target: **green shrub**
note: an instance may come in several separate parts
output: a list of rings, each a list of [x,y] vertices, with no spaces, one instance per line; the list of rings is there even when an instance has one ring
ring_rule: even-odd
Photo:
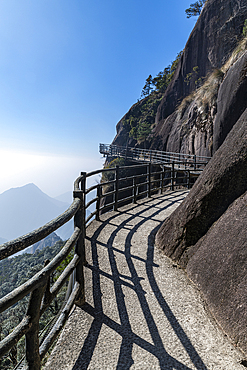
[[[120,158],[118,157],[111,161],[105,168],[105,169],[114,168],[117,166],[124,166],[125,162],[124,158]],[[102,181],[105,182],[114,180],[115,176],[115,171],[111,171],[107,172],[104,172],[102,176]]]
[[[245,19],[245,20],[242,33],[245,38],[247,35],[247,19]]]

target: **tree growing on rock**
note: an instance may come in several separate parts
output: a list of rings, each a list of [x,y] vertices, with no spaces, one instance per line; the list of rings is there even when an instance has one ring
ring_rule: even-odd
[[[194,3],[190,4],[190,7],[185,10],[186,15],[187,13],[187,18],[189,18],[193,16],[199,16],[204,5],[206,1],[207,0],[199,0]]]
[[[149,95],[153,89],[152,87],[153,83],[152,75],[150,74],[148,78],[147,77],[146,82],[142,90],[141,96],[142,97],[140,98],[145,97]]]

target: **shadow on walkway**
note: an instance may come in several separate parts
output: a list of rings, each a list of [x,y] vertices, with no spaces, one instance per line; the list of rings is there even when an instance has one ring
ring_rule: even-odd
[[[133,236],[144,223],[156,216],[165,208],[160,207],[164,200],[159,201],[156,197],[157,201],[155,205],[148,201],[144,203],[144,207],[134,215],[129,212],[129,217],[118,225],[114,232],[110,235],[106,244],[100,243],[97,239],[107,223],[108,224],[116,217],[116,213],[100,226],[91,238],[92,258],[93,264],[86,267],[92,270],[93,284],[93,293],[94,307],[86,303],[81,309],[91,315],[94,319],[78,358],[72,370],[84,369],[88,368],[96,346],[103,323],[122,337],[122,341],[117,363],[114,367],[119,370],[125,370],[130,369],[134,362],[132,356],[133,344],[137,345],[157,358],[159,362],[160,369],[165,370],[190,370],[190,368],[169,355],[164,347],[161,337],[147,301],[145,294],[140,282],[143,278],[138,276],[134,263],[135,258],[141,259],[131,253],[131,243]],[[162,310],[191,360],[197,370],[208,370],[173,313],[163,296],[155,279],[153,268],[158,266],[153,263],[154,255],[154,237],[160,225],[148,236],[148,246],[146,259],[142,260],[145,264],[149,283]],[[124,285],[134,290],[136,294],[153,342],[153,344],[142,338],[132,331],[123,292]],[[100,281],[101,276],[107,277],[113,281],[116,301],[121,324],[114,321],[103,312],[102,295]],[[142,219],[128,232],[125,242],[125,250],[124,252],[112,247],[114,239],[119,231],[137,216]],[[97,249],[99,244],[105,246],[111,268],[111,275],[99,269],[99,263]],[[127,264],[131,277],[128,277],[132,284],[122,280],[127,277],[119,273],[114,252],[124,253]],[[179,199],[180,194],[172,193],[169,199],[169,203],[166,208],[176,203]],[[151,216],[144,216],[147,211],[153,212]]]

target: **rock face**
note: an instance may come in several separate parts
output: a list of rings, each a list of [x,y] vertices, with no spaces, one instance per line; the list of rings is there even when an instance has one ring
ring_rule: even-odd
[[[247,329],[246,325],[247,313],[242,317],[242,309],[246,308],[247,300],[246,272],[247,244],[246,232],[247,196],[247,108],[232,129],[199,178],[185,200],[163,224],[156,235],[156,244],[170,257],[188,271],[190,277],[198,285],[205,297],[213,314],[228,335],[238,344],[241,349],[247,352]]]
[[[225,78],[220,86],[218,94],[217,102],[217,106],[218,112],[215,119],[213,133],[214,148],[215,150],[222,144],[228,133],[246,108],[247,108],[247,50],[240,59],[231,67],[227,73]]]
[[[178,262],[185,268],[192,252],[190,250],[197,242],[208,230],[211,226],[226,210],[229,205],[237,198],[247,190],[247,108],[227,137],[225,141],[208,164],[203,172],[196,182],[186,199],[164,223],[157,234],[156,240],[159,247],[170,257]]]
[[[190,278],[196,283],[203,294],[213,314],[225,332],[231,337],[235,344],[247,353],[247,287],[247,240],[246,236],[247,224],[247,191],[243,196],[239,197],[219,219],[215,223],[203,238],[199,240],[196,246],[197,251],[188,262],[187,271]]]
[[[195,81],[201,77],[205,77],[215,69],[219,69],[228,59],[236,46],[242,31],[243,26],[247,13],[247,5],[245,0],[208,0],[204,7],[200,16],[190,36],[186,45],[178,68],[172,82],[166,92],[158,109],[156,119],[156,123],[160,123],[174,111],[179,101],[180,101],[195,90]],[[186,78],[190,72],[192,74],[191,79],[186,83]],[[192,70],[197,67],[197,74]]]
[[[222,66],[228,61],[241,38],[244,21],[247,17],[247,1],[208,0],[186,45],[175,75],[164,96],[158,108],[155,120],[156,126],[153,133],[154,137],[151,143],[152,148],[158,147],[163,150],[210,156],[217,150],[230,130],[246,107],[247,99],[242,96],[237,108],[238,113],[233,113],[230,118],[228,114],[232,107],[227,108],[230,99],[233,104],[245,88],[246,80],[246,57],[229,71],[221,70]],[[204,84],[199,90],[195,90],[200,84],[200,78],[204,79],[215,71],[208,83]],[[223,83],[221,88],[222,77],[228,81]],[[232,89],[234,82],[238,92]],[[241,87],[237,85],[241,79]],[[238,69],[239,76],[235,76]]]
[[[247,5],[246,0],[208,0],[205,5],[199,18],[188,40],[172,80],[156,107],[150,103],[150,109],[156,113],[153,117],[152,132],[144,146],[160,150],[210,156],[218,149],[231,129],[247,106],[246,90],[247,48],[247,37],[244,43],[242,33],[245,18],[247,20]],[[128,132],[123,124],[125,117],[138,115],[147,100],[147,97],[134,105],[122,120],[117,124],[117,134],[113,143],[120,145],[142,146],[144,144],[129,139]],[[158,101],[154,95],[153,100]]]

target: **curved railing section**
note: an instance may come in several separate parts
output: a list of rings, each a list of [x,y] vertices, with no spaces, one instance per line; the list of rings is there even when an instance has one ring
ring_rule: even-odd
[[[93,218],[100,221],[100,215],[105,212],[111,210],[117,211],[119,206],[131,202],[136,203],[140,198],[150,197],[154,194],[183,187],[190,188],[198,176],[200,171],[196,174],[188,168],[178,169],[178,165],[182,166],[181,162],[172,161],[169,165],[146,163],[130,166],[107,168],[87,173],[83,172],[75,181],[73,194],[74,200],[70,207],[61,215],[34,231],[21,237],[0,246],[0,260],[4,259],[22,250],[44,238],[74,217],[74,232],[61,250],[51,261],[47,261],[45,266],[29,280],[5,296],[0,301],[0,313],[19,302],[22,298],[30,294],[29,301],[25,315],[19,325],[7,336],[0,343],[0,356],[6,354],[25,334],[26,342],[26,360],[28,370],[39,370],[41,366],[41,361],[44,357],[58,336],[74,304],[81,305],[85,303],[84,275],[83,270],[86,263],[85,248],[86,227]],[[74,282],[72,289],[66,293],[67,298],[54,325],[45,338],[39,344],[39,319],[68,280],[73,276]],[[74,246],[74,257],[54,284],[50,287],[50,277],[55,270],[70,253]],[[99,176],[97,182],[87,188],[87,181],[95,177]],[[86,218],[86,211],[94,205],[90,215]],[[94,196],[89,197],[90,193]]]

